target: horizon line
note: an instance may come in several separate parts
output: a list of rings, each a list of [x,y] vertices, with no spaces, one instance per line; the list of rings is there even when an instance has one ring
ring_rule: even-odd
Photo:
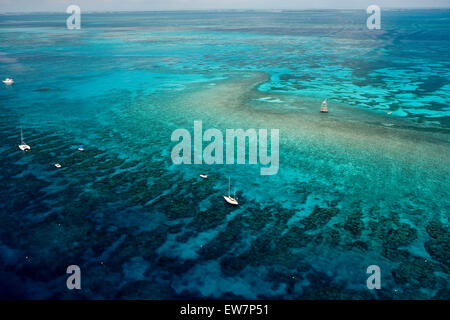
[[[367,8],[341,8],[337,7],[335,8],[307,8],[301,9],[297,8],[287,9],[289,8],[279,9],[274,8],[272,9],[260,9],[250,8],[244,9],[242,8],[238,9],[226,8],[222,9],[218,8],[204,9],[165,9],[143,10],[87,10],[83,13],[120,13],[151,12],[212,12],[216,11],[220,12],[229,11],[233,12],[239,11],[243,12],[247,11],[272,12],[288,12],[305,11],[350,10],[364,10]],[[385,10],[431,10],[450,9],[450,4],[449,6],[423,7],[410,7],[406,8],[402,7],[385,7],[381,9]],[[44,13],[55,14],[62,13],[66,14],[66,11],[48,11],[45,10],[41,11],[0,11],[0,14],[31,14]]]

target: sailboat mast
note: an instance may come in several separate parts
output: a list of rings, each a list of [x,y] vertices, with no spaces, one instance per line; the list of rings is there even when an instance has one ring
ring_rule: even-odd
[[[24,144],[23,137],[23,131],[21,127],[21,144]]]
[[[230,189],[231,187],[230,176],[229,178],[229,191],[228,195],[230,198],[231,193]]]

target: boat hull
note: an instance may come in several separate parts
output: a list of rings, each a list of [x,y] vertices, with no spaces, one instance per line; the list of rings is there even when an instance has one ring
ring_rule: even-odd
[[[237,200],[231,197],[227,196],[223,196],[226,202],[231,205],[237,206],[238,204]]]
[[[25,151],[29,151],[31,149],[30,146],[26,145],[27,144],[23,144],[18,146],[20,150]]]

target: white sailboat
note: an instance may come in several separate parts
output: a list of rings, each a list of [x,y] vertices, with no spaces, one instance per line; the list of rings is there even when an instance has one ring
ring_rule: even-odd
[[[229,177],[229,185],[228,192],[228,196],[223,196],[226,202],[232,205],[238,206],[238,202],[235,194],[234,192],[234,197],[235,198],[231,197],[231,181]]]
[[[24,151],[28,151],[32,148],[24,142],[23,137],[23,132],[21,128],[21,144],[18,146],[20,150]]]
[[[327,100],[326,98],[322,103],[320,110],[321,113],[328,113]]]
[[[6,78],[5,80],[2,80],[3,83],[7,85],[12,85],[14,82],[14,80],[10,78]]]

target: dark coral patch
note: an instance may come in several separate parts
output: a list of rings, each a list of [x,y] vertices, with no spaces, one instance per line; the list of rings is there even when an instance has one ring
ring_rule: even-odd
[[[304,218],[301,222],[305,228],[307,230],[319,228],[324,226],[335,216],[339,213],[339,209],[335,208],[324,208],[316,207],[313,211],[308,217]]]
[[[362,212],[360,211],[355,211],[355,212],[348,216],[344,225],[344,229],[349,230],[352,235],[356,237],[361,235],[364,225],[361,219],[362,219]]]

